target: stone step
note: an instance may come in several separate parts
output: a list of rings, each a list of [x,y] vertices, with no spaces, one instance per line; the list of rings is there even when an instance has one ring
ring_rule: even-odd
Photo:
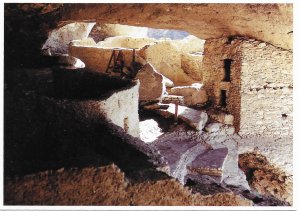
[[[208,116],[206,112],[204,111],[197,110],[184,106],[178,105],[178,118],[184,121],[185,122],[193,128],[200,131],[201,130],[204,128],[208,120]],[[165,117],[175,116],[175,104],[171,103],[170,103],[168,109],[160,109],[156,110],[159,114]]]

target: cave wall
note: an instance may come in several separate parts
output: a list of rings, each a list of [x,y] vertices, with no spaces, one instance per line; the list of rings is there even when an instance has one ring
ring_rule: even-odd
[[[235,35],[252,37],[258,40],[262,40],[285,49],[292,49],[293,25],[293,4],[216,4],[212,3],[208,4],[174,4],[170,3],[168,4],[66,4],[63,9],[63,15],[61,20],[66,21],[71,20],[75,21],[92,20],[97,20],[98,23],[123,24],[135,26],[144,26],[163,29],[176,29],[185,31],[202,39],[209,39]]]
[[[90,34],[89,33],[89,37],[93,38],[97,43],[109,37],[120,36],[140,37],[147,37],[148,29],[147,27],[137,27],[125,25],[117,24],[105,24],[97,23],[93,28]]]
[[[63,4],[26,4],[4,3],[4,10],[4,63],[5,67],[20,67],[27,66],[25,67],[48,66],[54,61],[46,57],[41,54],[41,48],[48,37],[48,33],[57,26],[58,21],[61,17],[60,10]]]
[[[235,35],[252,37],[286,49],[292,49],[293,27],[293,4],[46,4],[42,3],[30,4],[18,4],[6,3],[4,6],[4,36],[5,40],[4,45],[4,62],[6,66],[27,66],[48,65],[52,61],[42,56],[40,50],[52,30],[74,22],[97,22],[97,24],[125,24],[135,26],[144,26],[156,28],[177,29],[186,31],[202,39],[209,39]]]
[[[75,23],[71,23],[57,29],[55,29],[50,33],[48,38],[42,47],[42,50],[46,51],[47,50],[52,54],[68,54],[68,47],[69,43],[73,40],[81,40],[87,38],[92,28],[95,24],[96,23],[83,23],[77,22]]]

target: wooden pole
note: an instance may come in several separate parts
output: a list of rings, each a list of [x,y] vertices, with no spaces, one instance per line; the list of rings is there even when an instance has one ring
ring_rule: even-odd
[[[178,120],[178,103],[175,103],[175,118],[174,118],[177,123]]]

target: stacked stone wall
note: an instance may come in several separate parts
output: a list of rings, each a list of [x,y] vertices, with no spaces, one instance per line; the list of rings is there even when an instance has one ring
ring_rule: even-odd
[[[240,45],[242,41],[240,40],[234,40],[229,42],[227,38],[222,38],[218,39],[213,39],[205,41],[203,64],[202,68],[203,72],[203,83],[212,103],[216,107],[221,107],[221,89],[226,91],[226,105],[224,109],[230,113],[234,116],[234,125],[237,131],[239,130],[240,118],[240,78],[241,58]],[[226,59],[230,59],[232,60],[230,68],[230,81],[224,81],[225,74],[224,61]]]
[[[237,131],[243,136],[252,135],[257,135],[277,137],[286,136],[292,136],[292,114],[293,100],[292,53],[289,51],[278,48],[270,44],[254,40],[255,39],[238,38],[230,41],[226,38],[207,40],[205,44],[203,64],[203,82],[212,102],[215,107],[222,107],[221,90],[226,90],[226,103],[225,110],[234,115],[234,125]],[[224,59],[231,59],[230,74],[230,81],[224,81],[225,70],[224,65]]]
[[[254,134],[260,134],[266,136],[292,136],[293,114],[293,82],[292,65],[293,61],[292,52],[278,48],[266,43],[253,40],[249,40],[242,43],[241,89],[241,120],[240,135]]]

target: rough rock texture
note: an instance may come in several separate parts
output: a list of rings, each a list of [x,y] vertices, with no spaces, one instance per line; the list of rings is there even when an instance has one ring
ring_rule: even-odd
[[[233,125],[234,123],[234,116],[231,114],[229,114],[219,110],[218,110],[211,109],[207,111],[209,118],[215,121],[225,124],[229,125]]]
[[[138,38],[122,36],[117,36],[115,37],[109,37],[102,41],[97,43],[97,46],[104,47],[112,47],[135,48],[141,48],[145,46],[146,45],[153,44],[158,41],[152,38]]]
[[[60,169],[56,171],[41,172],[36,174],[30,175],[20,178],[5,178],[5,195],[4,204],[9,205],[109,205],[113,206],[120,205],[126,206],[133,205],[142,205],[146,206],[153,205],[185,206],[189,205],[202,206],[220,205],[224,206],[251,205],[250,201],[232,193],[220,193],[213,195],[203,196],[199,194],[193,194],[186,188],[173,179],[169,178],[162,178],[151,181],[142,181],[138,183],[128,183],[123,172],[115,165],[107,165],[100,167],[89,167],[78,169]]]
[[[204,48],[204,46],[205,40],[199,39],[198,37],[191,35],[188,36],[182,39],[177,40],[173,40],[174,45],[175,44],[179,51],[186,53],[199,53],[203,52]]]
[[[218,176],[222,176],[223,166],[228,153],[228,149],[226,148],[220,148],[215,150],[213,149],[206,152],[207,153],[199,154],[195,159],[195,160],[190,163],[187,167],[188,168],[190,172],[196,173],[204,175]]]
[[[292,92],[293,88],[292,75],[292,52],[278,48],[266,43],[253,40],[254,39],[240,38],[231,40],[223,39],[206,40],[205,46],[203,64],[203,82],[210,98],[215,106],[221,106],[234,116],[234,125],[236,129],[241,135],[254,134],[258,134],[266,136],[292,136]],[[230,77],[226,81],[225,60],[230,58]],[[226,96],[221,96],[224,91]]]
[[[293,175],[293,139],[290,137],[273,138],[269,137],[264,137],[250,136],[248,137],[244,137],[238,141],[239,149],[238,147],[239,154],[243,154],[253,152],[263,155],[267,158],[269,163],[284,172],[289,176]]]
[[[54,30],[50,33],[48,38],[42,47],[42,50],[50,49],[50,53],[53,54],[64,54],[68,53],[68,47],[69,43],[73,40],[79,40],[87,38],[92,28],[95,24],[96,23],[90,23],[78,22],[76,23],[71,23],[64,26],[60,28]]]
[[[94,46],[84,46],[77,42],[74,42],[73,44],[69,46],[69,55],[78,58],[83,61],[88,69],[99,72],[105,73],[106,70],[108,66],[113,50],[113,48],[105,48]],[[124,62],[125,67],[131,67],[131,65],[133,58],[133,50],[131,49],[127,49],[123,48],[122,50]]]
[[[56,62],[60,65],[61,65],[77,68],[84,68],[85,66],[85,65],[80,59],[70,56],[67,54],[63,54],[58,56],[58,62]]]
[[[139,101],[156,101],[156,100],[160,101],[165,90],[165,86],[163,82],[163,76],[155,70],[153,66],[148,63],[142,67],[139,71],[135,78],[140,81],[139,96]]]
[[[56,27],[58,19],[60,19],[60,9],[63,4],[10,4],[8,3],[4,5],[4,40],[5,38],[4,47],[4,63],[5,67],[18,67],[27,66],[34,67],[41,66],[45,67],[51,62],[41,54],[41,48],[45,41],[47,40],[49,31]]]
[[[174,82],[175,85],[186,84],[191,84],[195,81],[185,73],[181,67],[181,54],[182,54],[172,42],[173,41],[162,41],[155,44],[146,46],[139,51],[139,55],[148,62],[152,64],[155,68],[159,72]]]
[[[40,57],[40,51],[42,44],[46,41],[48,33],[55,28],[74,22],[96,22],[102,24],[111,23],[150,27],[157,28],[180,29],[188,32],[202,39],[208,39],[234,35],[247,36],[268,42],[286,49],[292,49],[293,26],[292,25],[293,9],[292,4],[127,4],[42,4],[5,4],[4,12],[5,18],[5,54],[11,56],[5,57],[5,63],[12,66],[18,66],[22,65],[33,66],[32,62],[29,62],[30,58],[36,58]],[[37,58],[37,61],[41,63],[46,61]]]
[[[140,37],[147,37],[148,29],[147,27],[137,27],[125,25],[117,24],[101,24],[97,23],[93,28],[90,34],[89,33],[89,37],[93,38],[97,43],[109,37],[121,36]]]
[[[137,83],[133,86],[118,90],[113,91],[114,86],[117,86],[116,83],[125,84],[120,80],[115,80],[108,77],[99,75],[95,73],[90,73],[85,69],[73,70],[59,69],[54,71],[54,81],[56,85],[57,92],[62,95],[63,99],[48,98],[49,102],[54,104],[57,103],[64,108],[69,108],[69,110],[75,110],[79,113],[84,113],[85,118],[92,119],[100,116],[125,130],[125,132],[135,137],[139,137],[139,127],[138,104],[139,83]],[[92,88],[101,89],[94,92],[103,93],[108,97],[102,99],[91,92],[93,92]],[[111,83],[110,87],[106,87],[104,84],[108,84]],[[74,101],[79,103],[74,103]]]
[[[251,187],[252,187],[260,193],[263,194],[272,195],[284,201],[286,201],[292,204],[293,199],[292,196],[293,190],[293,186],[292,177],[289,177],[283,172],[271,165],[264,156],[257,154],[249,153],[251,154],[243,154],[239,155],[239,165],[245,172],[249,181]]]
[[[292,16],[293,10],[292,4],[112,4],[97,4],[71,4],[65,6],[62,20],[73,20],[77,21],[84,20],[97,20],[97,22],[108,23],[106,22],[142,26],[146,26],[155,28],[176,29],[184,30],[204,40],[225,36],[239,35],[251,37],[268,42],[286,49],[292,49],[293,21]]]
[[[68,45],[73,45],[88,46],[96,46],[97,43],[91,38],[88,37],[88,38],[76,40],[72,40],[72,42]]]
[[[184,99],[185,105],[189,106],[201,104],[207,102],[208,98],[206,91],[201,87],[204,85],[197,83],[195,83],[190,86],[177,86],[172,88],[171,87],[170,94],[184,96]]]
[[[203,55],[193,54],[186,53],[181,55],[181,67],[184,71],[187,74],[193,79],[197,81],[202,81],[202,67]]]

